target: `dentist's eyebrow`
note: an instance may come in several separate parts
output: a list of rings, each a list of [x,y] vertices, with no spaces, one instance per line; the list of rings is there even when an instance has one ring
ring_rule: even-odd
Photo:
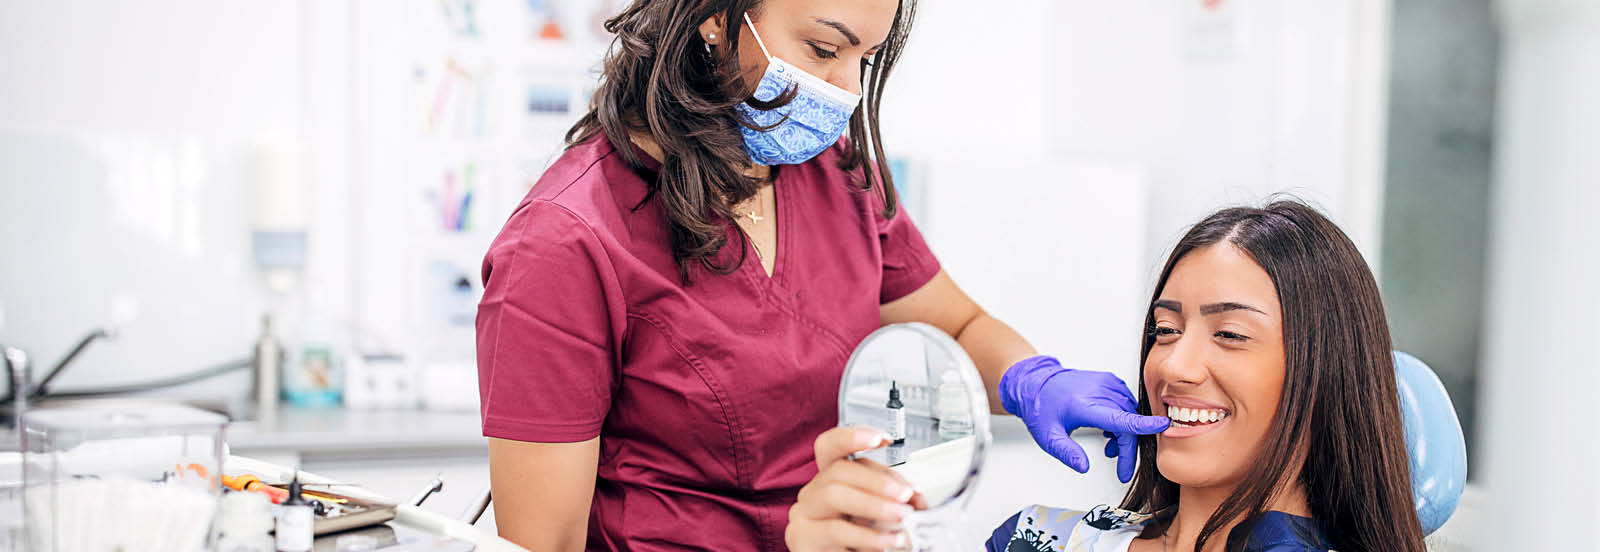
[[[1155,301],[1152,305],[1152,311],[1158,309],[1166,309],[1182,315],[1182,306],[1181,302],[1163,299]]]
[[[845,24],[835,20],[820,17],[814,19],[815,22],[829,27],[834,29],[844,36],[852,46],[859,46],[861,42],[860,38]]]
[[[1207,316],[1237,310],[1245,310],[1255,312],[1259,314],[1266,315],[1264,311],[1251,306],[1235,302],[1224,302],[1202,305],[1200,309],[1201,314]]]

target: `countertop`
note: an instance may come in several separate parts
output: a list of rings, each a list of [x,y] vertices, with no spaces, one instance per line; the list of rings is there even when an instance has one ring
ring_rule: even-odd
[[[247,454],[254,451],[291,450],[306,453],[413,451],[451,451],[472,452],[486,450],[487,440],[482,435],[479,414],[475,412],[410,410],[350,410],[342,408],[307,409],[282,407],[274,418],[265,421],[247,420],[231,422],[226,429],[226,438],[233,454]]]
[[[103,398],[48,400],[34,407],[71,407],[83,403],[110,404],[123,403],[135,408],[148,403],[181,404],[225,415],[229,420],[225,437],[233,453],[294,451],[304,453],[381,453],[393,451],[474,452],[486,451],[487,441],[482,435],[480,417],[477,411],[434,411],[418,409],[352,410],[340,407],[302,408],[280,405],[275,416],[265,421],[255,420],[246,403],[236,400],[221,400],[179,396],[146,395]],[[17,434],[10,427],[0,427],[0,451],[17,451]]]

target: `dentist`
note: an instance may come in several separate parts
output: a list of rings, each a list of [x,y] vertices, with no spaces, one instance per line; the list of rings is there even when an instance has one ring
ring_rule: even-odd
[[[489,249],[482,266],[485,290],[476,321],[483,434],[488,437],[496,522],[502,536],[532,549],[783,549],[790,523],[827,523],[793,508],[798,490],[818,473],[812,441],[837,423],[835,399],[844,364],[856,343],[881,325],[915,321],[930,324],[954,336],[976,362],[994,403],[1023,418],[1040,446],[1081,473],[1088,469],[1088,455],[1067,436],[1075,427],[1097,427],[1112,437],[1123,481],[1133,473],[1135,435],[1165,430],[1166,418],[1136,416],[1134,396],[1122,381],[1105,372],[1067,370],[979,307],[943,270],[908,215],[898,212],[891,176],[878,168],[884,156],[877,119],[885,85],[910,31],[916,0],[636,0],[606,25],[616,36],[589,111],[568,134],[568,147],[521,202]],[[838,502],[845,507],[875,495],[906,502],[904,489],[858,489]]]

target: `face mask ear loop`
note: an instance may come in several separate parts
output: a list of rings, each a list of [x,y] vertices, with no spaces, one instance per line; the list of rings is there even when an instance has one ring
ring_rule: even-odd
[[[757,41],[758,45],[762,50],[764,55],[770,60],[773,59],[769,51],[765,48],[764,43],[758,33],[755,29],[747,12],[743,16],[744,20],[751,30],[753,35]]]

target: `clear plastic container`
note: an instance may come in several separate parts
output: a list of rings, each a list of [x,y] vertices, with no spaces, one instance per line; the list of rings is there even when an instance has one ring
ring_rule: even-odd
[[[938,388],[938,402],[939,436],[941,440],[951,440],[971,435],[974,427],[967,401],[966,389],[963,385],[957,372],[952,370],[944,372],[941,383]]]
[[[0,453],[0,551],[25,550],[22,492],[23,488],[21,456],[20,450],[6,450]],[[0,432],[9,438],[18,439],[6,444],[7,449],[16,448],[21,438],[9,432]]]
[[[24,414],[23,505],[29,551],[101,550],[142,551],[202,551],[210,545],[212,524],[221,490],[219,477],[223,452],[225,416],[175,404],[107,400],[68,407],[33,410]]]

